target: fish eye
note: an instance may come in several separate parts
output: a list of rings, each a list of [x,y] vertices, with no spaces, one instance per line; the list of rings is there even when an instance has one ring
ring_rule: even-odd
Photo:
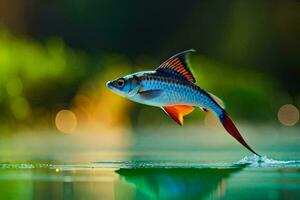
[[[123,87],[125,83],[125,80],[121,78],[122,79],[118,79],[116,82],[117,87]]]

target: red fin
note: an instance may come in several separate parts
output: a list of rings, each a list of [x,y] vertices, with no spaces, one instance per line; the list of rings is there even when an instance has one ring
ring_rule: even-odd
[[[230,118],[225,111],[224,111],[222,115],[220,116],[220,120],[222,123],[224,127],[230,135],[234,137],[236,140],[250,151],[255,154],[259,156],[261,156],[255,152],[245,141],[241,135],[231,119]]]
[[[196,50],[191,49],[177,54],[173,56],[161,64],[156,70],[157,71],[159,71],[171,74],[172,75],[178,76],[183,78],[191,82],[195,83],[196,81],[188,66],[187,60],[186,58],[186,54],[190,52],[194,52]]]
[[[183,118],[184,116],[189,114],[190,113],[194,110],[194,107],[189,105],[173,105],[171,106],[164,106],[163,109],[172,119],[180,125],[183,125]]]

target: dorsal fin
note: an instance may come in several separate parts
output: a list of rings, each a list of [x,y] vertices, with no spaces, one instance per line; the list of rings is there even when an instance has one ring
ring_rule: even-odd
[[[178,76],[187,80],[191,82],[195,83],[196,81],[194,77],[189,68],[186,55],[188,53],[196,51],[194,49],[190,49],[179,53],[173,56],[161,64],[155,71],[167,73],[173,75]]]

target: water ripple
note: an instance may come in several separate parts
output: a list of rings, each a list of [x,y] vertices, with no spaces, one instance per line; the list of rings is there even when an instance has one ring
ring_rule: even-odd
[[[269,158],[266,156],[260,156],[262,157],[255,155],[251,156],[247,156],[238,161],[236,164],[246,164],[250,167],[280,167],[278,168],[287,167],[300,167],[300,161],[298,160],[277,160]]]

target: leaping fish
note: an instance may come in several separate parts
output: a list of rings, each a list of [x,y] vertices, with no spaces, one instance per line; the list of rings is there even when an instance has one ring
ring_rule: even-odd
[[[245,141],[229,116],[226,112],[221,100],[216,96],[206,91],[202,88],[196,85],[196,80],[189,67],[187,60],[187,54],[196,50],[191,49],[179,53],[169,58],[153,71],[143,71],[121,77],[106,83],[107,87],[117,94],[135,102],[148,105],[162,108],[162,110],[176,122],[182,126],[184,121],[183,117],[191,113],[196,106],[206,112],[209,110],[213,111],[229,134],[234,137],[237,141],[250,151],[259,156]]]

